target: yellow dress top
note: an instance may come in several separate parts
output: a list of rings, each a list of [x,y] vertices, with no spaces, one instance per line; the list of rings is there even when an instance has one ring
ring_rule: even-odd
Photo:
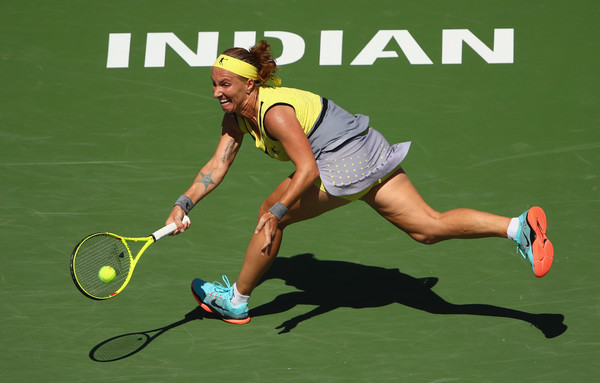
[[[271,107],[278,105],[289,105],[295,110],[295,114],[304,132],[307,136],[311,132],[321,113],[323,107],[321,97],[313,93],[306,91],[293,88],[279,87],[260,87],[258,98],[258,120],[259,135],[254,131],[249,121],[236,113],[236,117],[238,124],[242,131],[251,135],[255,142],[256,147],[270,156],[281,161],[289,161],[290,159],[279,141],[269,136],[266,131],[264,125],[264,117]]]

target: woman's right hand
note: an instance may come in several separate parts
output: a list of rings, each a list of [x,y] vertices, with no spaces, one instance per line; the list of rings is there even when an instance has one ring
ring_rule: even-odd
[[[190,222],[188,221],[184,223],[182,221],[185,216],[185,213],[182,208],[175,205],[165,223],[167,225],[173,222],[177,225],[177,229],[170,235],[176,235],[183,232],[190,227]]]

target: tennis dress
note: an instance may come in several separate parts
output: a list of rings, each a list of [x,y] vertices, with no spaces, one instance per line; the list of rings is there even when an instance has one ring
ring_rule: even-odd
[[[410,142],[406,142],[390,145],[380,133],[369,127],[369,117],[361,114],[353,115],[329,100],[307,91],[283,87],[260,87],[258,99],[258,133],[253,130],[249,121],[240,115],[236,115],[237,122],[242,131],[248,134],[254,139],[256,147],[271,157],[283,161],[290,160],[281,143],[268,135],[264,126],[264,118],[269,109],[277,105],[288,105],[292,107],[301,126],[309,141],[320,172],[320,187],[329,194],[340,197],[345,197],[362,194],[397,169],[409,150]]]

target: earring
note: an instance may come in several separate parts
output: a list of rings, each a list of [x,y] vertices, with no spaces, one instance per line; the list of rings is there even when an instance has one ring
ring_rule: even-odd
[[[249,95],[251,92],[251,90],[247,90],[246,93]]]

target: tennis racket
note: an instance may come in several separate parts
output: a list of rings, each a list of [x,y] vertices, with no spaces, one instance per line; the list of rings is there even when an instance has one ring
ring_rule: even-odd
[[[151,244],[173,233],[178,228],[174,222],[145,237],[135,238],[122,236],[108,232],[91,234],[80,241],[72,252],[70,264],[70,272],[75,285],[86,297],[97,300],[102,300],[114,297],[124,289],[129,282],[135,267],[141,256]],[[143,244],[134,259],[131,249],[133,242]],[[112,268],[108,276],[101,275],[100,271],[108,267]],[[183,222],[190,222],[189,218],[185,215]]]

